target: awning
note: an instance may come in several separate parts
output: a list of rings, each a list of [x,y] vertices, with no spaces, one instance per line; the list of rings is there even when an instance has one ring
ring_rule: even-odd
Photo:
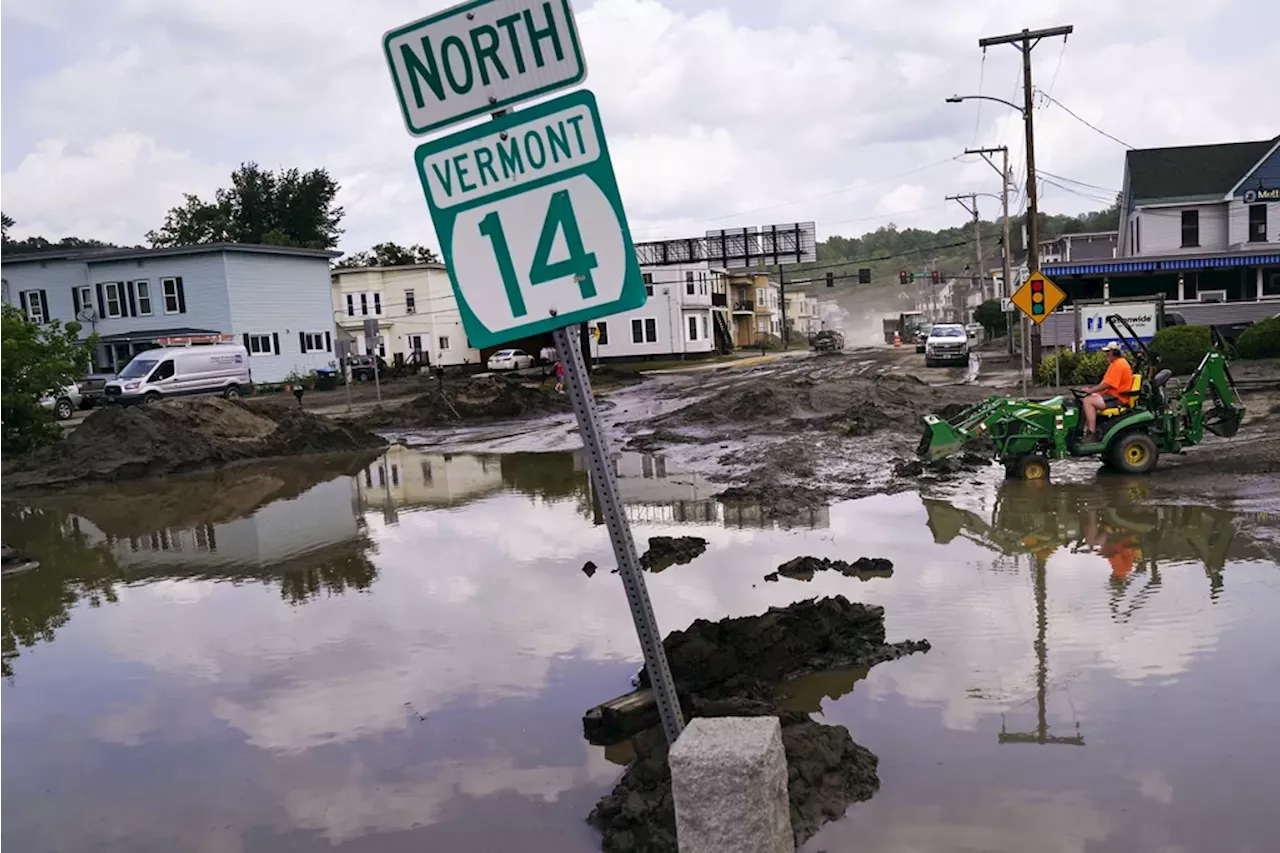
[[[160,338],[209,335],[218,335],[223,333],[217,330],[201,329],[186,327],[164,329],[132,331],[110,335],[99,336],[96,343],[109,345],[123,343],[153,342]]]
[[[1104,275],[1123,273],[1134,273],[1209,269],[1248,266],[1265,266],[1280,265],[1280,254],[1236,254],[1228,255],[1176,257],[1169,258],[1122,260],[1101,263],[1047,264],[1042,266],[1041,272],[1049,277],[1060,276]]]

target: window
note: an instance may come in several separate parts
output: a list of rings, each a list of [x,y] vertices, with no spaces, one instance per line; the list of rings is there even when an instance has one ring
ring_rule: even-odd
[[[438,350],[446,350],[450,348],[450,341],[448,336],[440,336],[438,339]]]
[[[398,465],[392,463],[391,468],[391,475],[392,485],[398,487],[399,485],[399,476]]]
[[[36,324],[43,324],[49,322],[49,313],[46,293],[42,290],[32,290],[20,293],[21,303],[29,321]]]
[[[102,285],[105,316],[109,318],[119,318],[123,316],[123,305],[120,282],[109,282]]]
[[[326,350],[326,336],[322,333],[315,333],[299,332],[302,353],[321,351]]]
[[[648,318],[640,319],[639,318],[631,320],[631,326],[633,342],[638,344],[645,343],[655,343],[657,340],[656,325],[656,320],[652,318]]]
[[[643,273],[642,278],[645,286],[646,296],[653,296],[654,291],[653,288],[653,277],[652,273]]]
[[[380,293],[375,292],[373,295],[374,307],[374,311],[375,315],[380,316],[382,314],[381,297]]]
[[[686,285],[686,295],[695,295],[695,284],[693,271],[686,271],[685,277]]]
[[[687,316],[688,324],[688,341],[698,341],[698,329],[697,316],[693,315]]]
[[[404,294],[405,308],[407,314],[416,314],[416,300],[414,291],[411,289],[405,289]]]
[[[273,351],[271,335],[267,334],[261,335],[246,335],[247,343],[247,347],[250,353],[254,355],[265,354],[272,354]]]
[[[1181,246],[1185,248],[1199,246],[1199,210],[1184,210],[1181,214]]]
[[[149,381],[154,382],[165,380],[173,377],[175,373],[174,363],[172,359],[166,359],[157,366],[151,375]]]
[[[82,312],[92,309],[93,304],[92,289],[88,286],[73,288],[73,294],[74,308],[76,319],[81,319]]]
[[[756,288],[756,295],[755,299],[756,303],[762,307],[767,307],[766,295],[764,289]]]
[[[1263,285],[1263,296],[1280,296],[1280,272],[1276,273],[1272,273],[1264,278]]]
[[[348,316],[355,316],[354,303],[354,294],[347,293],[345,297],[346,307]]]
[[[368,309],[368,294],[363,292],[360,294],[361,314],[363,316],[367,316],[369,312]]]
[[[164,303],[165,314],[180,313],[185,313],[185,299],[182,279],[178,277],[162,279],[162,284]]]
[[[1248,207],[1248,242],[1267,242],[1267,204],[1256,204]]]
[[[413,352],[418,353],[422,351],[422,335],[411,335],[409,338],[410,347]]]
[[[149,282],[145,280],[133,282],[136,293],[137,316],[152,316],[152,302],[149,287]]]
[[[1134,254],[1140,254],[1141,250],[1141,221],[1140,216],[1136,216],[1134,222]]]
[[[598,345],[609,345],[608,328],[607,323],[602,321],[597,321],[596,326],[598,334]]]

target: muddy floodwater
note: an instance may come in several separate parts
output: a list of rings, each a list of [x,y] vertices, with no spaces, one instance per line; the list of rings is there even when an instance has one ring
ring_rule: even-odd
[[[583,819],[618,779],[628,746],[592,747],[582,737],[582,712],[629,689],[640,655],[603,526],[598,526],[584,465],[572,454],[454,455],[396,447],[385,455],[260,465],[88,494],[3,502],[3,539],[41,564],[3,580],[3,827],[6,841],[18,851],[598,851],[600,840]],[[1244,505],[1151,493],[1146,482],[1089,476],[1032,489],[985,472],[916,492],[862,498],[765,524],[757,507],[715,502],[717,489],[657,456],[626,454],[617,462],[622,492],[638,543],[653,535],[695,535],[709,540],[701,557],[648,576],[663,632],[824,594],[885,606],[889,639],[928,638],[933,650],[862,671],[824,672],[787,685],[789,705],[842,725],[879,758],[880,791],[806,842],[804,851],[1273,851],[1280,794],[1280,518]],[[763,577],[796,556],[892,559],[893,576],[863,579],[822,571],[809,582]]]

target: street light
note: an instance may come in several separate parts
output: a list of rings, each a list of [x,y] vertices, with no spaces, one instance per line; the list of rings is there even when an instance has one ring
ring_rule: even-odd
[[[967,100],[987,100],[997,102],[1005,105],[1017,111],[1025,117],[1025,109],[1007,100],[1002,99],[997,97],[981,95],[971,95],[963,96],[955,95],[945,99],[947,103],[960,103]]]

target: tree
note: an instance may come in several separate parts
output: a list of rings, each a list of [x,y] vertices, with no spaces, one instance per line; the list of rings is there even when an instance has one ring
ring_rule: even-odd
[[[94,337],[84,342],[78,339],[80,324],[72,321],[64,326],[58,321],[37,325],[28,321],[22,311],[12,305],[3,305],[1,343],[2,347],[0,401],[3,446],[4,452],[24,452],[56,441],[62,436],[54,415],[40,406],[39,399],[50,391],[66,385],[88,372]]]
[[[1005,335],[1007,328],[1006,320],[1000,300],[992,299],[983,302],[973,313],[973,320],[983,326],[985,335],[988,339]]]
[[[2,237],[0,237],[5,255],[12,255],[80,248],[118,248],[112,244],[98,240],[74,237],[64,237],[57,241],[51,241],[42,236],[34,236],[19,240],[11,240],[8,233],[9,229],[16,224],[14,219],[5,213],[0,212],[0,224],[2,224]]]
[[[431,248],[416,244],[404,248],[393,242],[376,243],[371,249],[350,254],[343,257],[334,267],[338,269],[373,267],[388,267],[430,263],[439,263],[439,258]]]
[[[148,232],[146,238],[154,248],[217,242],[232,242],[332,249],[343,231],[339,226],[344,214],[344,209],[334,204],[340,185],[322,168],[303,173],[296,168],[273,172],[263,169],[253,162],[247,162],[231,174],[231,187],[217,189],[213,202],[207,202],[193,194],[184,194],[184,203],[169,210],[160,229]]]

